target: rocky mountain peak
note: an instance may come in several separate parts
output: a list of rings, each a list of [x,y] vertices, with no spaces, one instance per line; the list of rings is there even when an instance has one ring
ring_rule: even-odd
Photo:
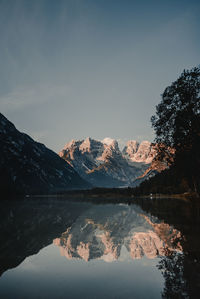
[[[128,141],[125,147],[122,152],[125,157],[132,162],[135,162],[149,164],[151,163],[156,154],[155,146],[153,146],[151,142],[147,141],[143,141],[140,143],[134,140],[129,140],[131,141]]]
[[[105,150],[107,148],[115,151],[117,152],[121,151],[119,150],[119,146],[117,140],[109,138],[105,138],[103,141]]]
[[[93,155],[94,153],[96,157],[97,152],[102,150],[103,146],[102,148],[102,143],[99,141],[93,139],[89,137],[88,137],[80,144],[79,149],[81,151],[84,153],[85,152],[89,152],[89,153],[93,152]]]
[[[75,140],[73,139],[65,145],[62,151],[62,152],[66,150],[75,148],[80,146],[80,144],[84,141],[82,140]],[[63,154],[60,152],[59,155],[62,156],[60,154]]]
[[[125,156],[126,155],[130,157],[134,157],[133,156],[137,151],[139,146],[139,142],[138,142],[135,140],[131,140],[129,141],[128,141],[122,152]]]

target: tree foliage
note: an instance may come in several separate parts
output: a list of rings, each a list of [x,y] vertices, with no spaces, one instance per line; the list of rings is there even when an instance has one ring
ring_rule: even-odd
[[[192,146],[200,132],[199,122],[200,118],[200,68],[196,67],[191,70],[184,70],[180,77],[174,82],[169,86],[167,87],[162,95],[162,100],[160,104],[156,106],[156,115],[152,116],[151,120],[153,126],[156,133],[156,142],[165,144],[178,150]]]
[[[162,95],[162,100],[156,107],[156,114],[151,119],[152,125],[156,134],[155,142],[161,145],[161,152],[164,152],[165,148],[169,147],[175,149],[174,164],[180,175],[184,176],[188,181],[192,181],[195,191],[199,190],[200,184],[198,177],[199,177],[200,165],[200,67],[196,67],[190,70],[184,70],[178,79],[165,89],[164,93]]]

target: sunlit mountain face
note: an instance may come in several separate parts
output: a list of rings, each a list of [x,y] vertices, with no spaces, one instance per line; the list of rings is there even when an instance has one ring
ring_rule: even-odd
[[[182,249],[180,242],[182,237],[180,232],[164,222],[160,222],[156,217],[152,217],[145,215],[139,207],[134,205],[131,206],[125,205],[116,206],[110,205],[98,206],[98,209],[94,207],[82,215],[58,238],[54,239],[53,243],[58,246],[59,246],[61,255],[66,257],[68,259],[82,259],[86,261],[94,259],[101,259],[107,262],[128,259],[141,259],[142,257],[146,257],[152,259],[158,256],[164,256],[170,252],[176,251],[181,253]]]
[[[143,141],[140,143],[134,140],[130,140],[122,150],[119,147],[117,140],[106,138],[101,141],[93,139],[89,137],[84,140],[73,140],[65,145],[65,147],[58,154],[75,169],[80,176],[95,186],[102,187],[110,187],[133,186],[163,170],[168,166],[163,160],[156,163],[153,163],[157,153],[155,145],[148,141]]]

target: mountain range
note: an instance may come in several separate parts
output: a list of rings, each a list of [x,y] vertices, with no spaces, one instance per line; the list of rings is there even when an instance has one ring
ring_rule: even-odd
[[[165,162],[158,162],[155,158],[157,153],[156,146],[148,141],[144,141],[140,143],[134,140],[128,141],[125,147],[121,151],[116,140],[110,138],[106,138],[102,141],[93,139],[89,137],[84,140],[72,140],[57,154],[52,151],[42,144],[35,141],[29,136],[18,131],[12,123],[4,116],[0,113],[0,152],[1,156],[0,163],[0,189],[3,194],[17,193],[24,194],[39,194],[59,192],[71,189],[85,189],[93,187],[120,187],[137,186],[141,182],[168,167]]]
[[[60,157],[66,161],[77,171],[80,176],[95,186],[100,187],[116,187],[135,186],[144,180],[167,167],[166,163],[155,161],[156,153],[157,155],[156,146],[148,141],[143,141],[140,143],[134,140],[128,141],[125,147],[120,151],[118,143],[115,139],[107,138],[101,141],[93,139],[89,137],[84,140],[73,140],[65,145],[65,146],[59,153]]]

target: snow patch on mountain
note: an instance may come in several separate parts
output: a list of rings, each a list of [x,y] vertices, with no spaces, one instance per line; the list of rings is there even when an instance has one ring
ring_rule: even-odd
[[[102,143],[107,145],[111,145],[115,140],[109,137],[107,137],[103,139],[102,142]]]

